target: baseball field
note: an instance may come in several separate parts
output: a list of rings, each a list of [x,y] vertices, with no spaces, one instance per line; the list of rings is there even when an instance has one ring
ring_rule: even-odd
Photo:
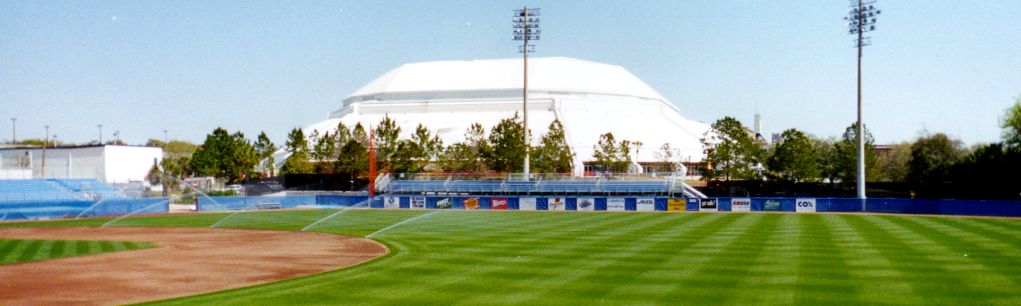
[[[459,304],[463,305],[542,304],[741,304],[986,304],[1021,305],[1021,219],[1007,219],[854,214],[732,213],[614,213],[495,211],[350,209],[346,210],[304,210],[145,216],[116,220],[96,219],[0,224],[4,227],[62,227],[81,226],[186,228],[226,228],[317,232],[370,238],[385,245],[390,251],[379,258],[347,268],[253,286],[151,302],[155,304]],[[293,247],[280,242],[278,248]]]

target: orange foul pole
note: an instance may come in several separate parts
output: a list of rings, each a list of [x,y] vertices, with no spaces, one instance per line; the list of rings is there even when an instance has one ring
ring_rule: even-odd
[[[368,184],[369,188],[369,193],[370,197],[374,196],[375,190],[375,186],[376,170],[374,148],[373,132],[370,124],[369,133],[369,145],[368,149],[369,171],[369,180]]]

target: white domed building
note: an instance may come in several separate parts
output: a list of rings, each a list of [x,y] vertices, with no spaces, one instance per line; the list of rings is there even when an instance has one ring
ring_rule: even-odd
[[[700,140],[710,127],[706,124],[684,118],[677,107],[623,67],[563,57],[529,58],[528,127],[532,132],[532,145],[537,145],[553,120],[558,119],[564,124],[567,141],[576,154],[574,175],[583,175],[585,162],[592,161],[593,146],[602,134],[612,132],[617,140],[639,141],[643,144],[633,158],[640,165],[650,165],[661,161],[656,154],[665,142],[675,149],[675,159],[684,162],[700,162],[705,157]],[[464,141],[464,131],[476,121],[488,130],[500,121],[522,111],[522,59],[495,59],[490,60],[440,61],[405,64],[378,77],[346,98],[340,109],[330,113],[328,119],[304,128],[307,135],[316,129],[321,134],[335,129],[339,120],[350,128],[359,123],[366,127],[377,124],[387,114],[402,128],[402,138],[408,138],[420,122],[439,136],[446,145]],[[281,156],[275,160],[282,162]]]

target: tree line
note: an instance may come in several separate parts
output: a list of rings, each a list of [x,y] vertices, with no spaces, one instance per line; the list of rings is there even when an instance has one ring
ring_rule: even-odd
[[[1001,119],[1002,141],[965,148],[962,142],[943,133],[932,134],[925,132],[913,142],[904,142],[887,147],[883,155],[878,154],[871,133],[865,128],[866,177],[871,182],[894,182],[905,183],[922,193],[936,194],[947,184],[985,189],[1018,184],[1021,180],[1021,97],[1018,98]],[[849,125],[839,139],[826,139],[815,137],[797,129],[789,129],[782,132],[777,142],[768,145],[763,139],[756,139],[749,129],[731,116],[715,121],[703,142],[707,156],[701,173],[706,180],[766,180],[796,182],[831,182],[854,183],[857,178],[856,124]]]

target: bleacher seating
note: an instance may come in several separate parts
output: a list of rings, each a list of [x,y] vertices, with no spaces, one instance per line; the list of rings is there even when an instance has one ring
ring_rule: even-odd
[[[548,180],[526,181],[492,180],[395,180],[388,185],[384,192],[398,194],[452,193],[461,194],[601,194],[665,194],[671,192],[671,184],[666,180],[612,180],[593,179],[589,180]]]
[[[110,198],[127,198],[123,193],[112,187],[94,179],[33,179],[29,180],[0,180],[0,201],[48,200],[64,200]]]

